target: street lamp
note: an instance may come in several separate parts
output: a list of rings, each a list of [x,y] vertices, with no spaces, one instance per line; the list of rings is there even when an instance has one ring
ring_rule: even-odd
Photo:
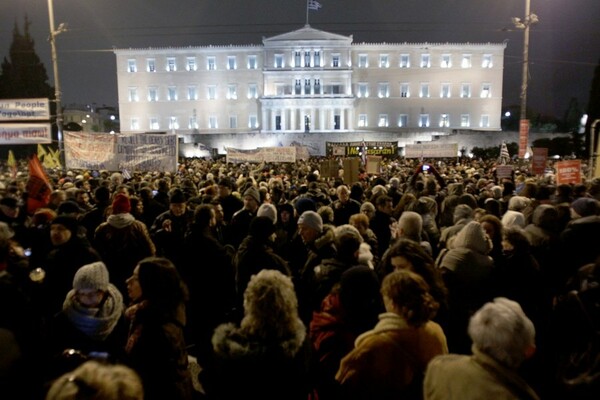
[[[64,153],[63,130],[63,115],[61,103],[61,93],[59,80],[58,67],[56,44],[56,36],[63,32],[67,31],[66,24],[62,23],[55,29],[53,4],[53,0],[48,0],[50,34],[49,39],[51,47],[51,54],[53,66],[55,91],[56,113],[57,136],[59,149],[59,154],[61,165],[65,166]]]
[[[524,30],[523,62],[522,71],[521,100],[519,138],[519,158],[524,158],[527,149],[529,129],[529,122],[527,119],[526,111],[527,97],[528,77],[529,49],[529,34],[530,26],[539,22],[538,16],[530,12],[530,0],[525,0],[525,15],[524,19],[513,17],[512,21],[516,28]]]

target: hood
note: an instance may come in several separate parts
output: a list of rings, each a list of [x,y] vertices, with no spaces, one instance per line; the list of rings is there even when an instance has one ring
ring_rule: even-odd
[[[482,254],[488,254],[493,247],[491,240],[488,237],[479,223],[475,221],[471,221],[463,227],[455,237],[452,244],[454,248],[466,248]]]
[[[508,210],[503,216],[501,220],[502,224],[506,228],[513,226],[516,226],[521,228],[525,228],[525,219],[524,215],[520,212],[516,211]]]
[[[558,220],[558,212],[556,208],[552,205],[545,204],[537,207],[534,211],[532,218],[532,223],[537,226],[543,229],[548,230],[555,230],[557,226]]]
[[[107,219],[107,223],[111,226],[120,229],[126,227],[130,225],[135,221],[135,217],[129,213],[122,213],[116,214],[110,215]]]

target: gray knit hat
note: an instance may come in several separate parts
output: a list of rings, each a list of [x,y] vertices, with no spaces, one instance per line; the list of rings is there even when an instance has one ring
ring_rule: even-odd
[[[257,212],[257,217],[265,217],[269,218],[275,225],[277,222],[277,211],[276,207],[272,204],[268,203],[263,203],[259,208]]]
[[[88,289],[94,289],[106,291],[109,285],[109,273],[104,263],[100,261],[82,266],[76,273],[73,280],[73,289],[77,290]]]
[[[306,211],[298,218],[298,225],[304,225],[308,227],[313,229],[318,232],[322,232],[323,228],[323,221],[321,216],[317,212],[313,211]]]
[[[261,203],[260,198],[260,194],[258,190],[255,186],[250,186],[244,191],[243,196],[244,197],[248,196],[252,197],[259,205]]]

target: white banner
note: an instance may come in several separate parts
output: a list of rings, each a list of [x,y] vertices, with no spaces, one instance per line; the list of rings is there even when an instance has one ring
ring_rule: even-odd
[[[407,144],[405,148],[405,152],[404,156],[407,158],[420,158],[424,157],[429,158],[440,158],[457,157],[458,153],[458,143],[423,143],[421,144]]]
[[[29,99],[0,99],[0,121],[10,121],[33,120],[50,120],[49,101],[47,98],[33,98]]]
[[[117,135],[105,133],[93,133],[65,131],[65,158],[67,169],[85,169],[119,171],[126,170],[130,172],[139,171],[150,171],[175,172],[177,168],[177,136],[173,134],[145,134]]]
[[[30,123],[24,124],[8,123],[6,124],[0,124],[0,145],[32,144],[40,143],[45,144],[51,143],[51,124],[47,123]]]
[[[268,162],[266,163],[277,162],[296,162],[297,147],[265,147],[265,148],[261,148],[249,150],[244,150],[232,148],[226,148],[227,154],[227,162],[236,163],[243,163],[248,162],[253,163]]]

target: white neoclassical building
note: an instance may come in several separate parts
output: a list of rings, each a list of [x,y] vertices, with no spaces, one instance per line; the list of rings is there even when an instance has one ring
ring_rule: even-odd
[[[504,55],[505,43],[353,43],[353,38],[312,28],[308,25],[298,30],[263,39],[262,45],[132,49],[115,49],[117,68],[121,132],[175,131],[188,142],[208,134],[279,133],[362,133],[393,133],[399,136],[408,132],[430,132],[440,135],[457,130],[500,131]]]

